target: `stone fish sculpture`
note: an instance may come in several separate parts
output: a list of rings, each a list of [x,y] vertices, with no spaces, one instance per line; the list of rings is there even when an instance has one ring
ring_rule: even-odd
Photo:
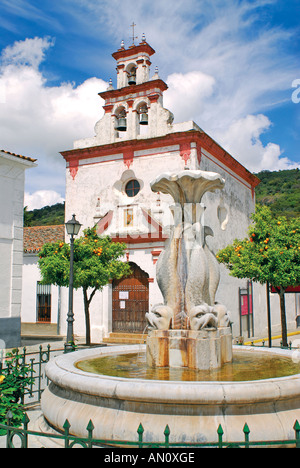
[[[157,280],[164,299],[164,304],[155,305],[147,315],[150,330],[185,329],[197,330],[205,328],[218,328],[218,326],[228,326],[230,320],[225,306],[215,304],[215,296],[220,278],[218,262],[206,243],[206,236],[214,236],[211,227],[201,225],[201,217],[205,209],[201,199],[205,192],[223,188],[225,181],[218,173],[196,170],[184,170],[177,174],[166,173],[161,175],[151,183],[151,189],[155,192],[170,194],[176,203],[171,208],[174,220],[174,226],[165,249],[160,256],[157,263]]]
[[[149,313],[146,313],[146,317],[148,322],[148,330],[156,330],[154,329],[166,330],[170,329],[173,312],[171,308],[165,305],[161,304],[156,304]]]

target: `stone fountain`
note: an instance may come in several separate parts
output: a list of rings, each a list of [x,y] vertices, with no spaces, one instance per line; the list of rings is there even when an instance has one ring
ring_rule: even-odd
[[[225,305],[215,303],[215,296],[220,278],[218,262],[206,243],[206,237],[213,234],[212,228],[202,225],[202,219],[205,208],[201,200],[205,192],[223,188],[225,182],[218,173],[192,170],[185,170],[177,174],[164,173],[151,183],[151,190],[171,195],[176,203],[171,208],[174,219],[174,228],[167,245],[157,262],[157,280],[164,299],[164,304],[157,304],[147,316],[150,331],[147,341],[147,362],[149,366],[160,367],[186,367],[200,370],[219,368],[225,363],[232,361],[232,340],[229,317]]]
[[[91,419],[95,428],[93,435],[96,439],[137,440],[137,429],[142,423],[145,442],[163,442],[166,424],[171,429],[170,442],[218,442],[217,430],[220,423],[224,431],[224,441],[244,441],[243,426],[247,423],[251,432],[251,440],[285,440],[294,438],[293,426],[296,419],[300,420],[300,364],[293,365],[292,351],[232,346],[230,320],[225,305],[216,303],[215,296],[219,281],[218,263],[206,242],[207,235],[213,235],[212,229],[203,222],[205,208],[201,201],[204,192],[223,188],[225,182],[218,173],[185,170],[177,174],[163,174],[151,183],[152,190],[170,194],[173,198],[174,227],[168,243],[157,263],[157,280],[165,303],[156,305],[147,315],[150,329],[146,345],[115,346],[89,349],[59,356],[47,364],[46,371],[50,384],[43,394],[41,403],[43,416],[38,423],[42,432],[51,430],[63,432],[66,419],[70,422],[70,433],[80,437],[86,437],[88,424]],[[146,358],[143,364],[135,368],[141,357]],[[278,375],[278,365],[283,370]],[[239,368],[236,376],[234,366]]]

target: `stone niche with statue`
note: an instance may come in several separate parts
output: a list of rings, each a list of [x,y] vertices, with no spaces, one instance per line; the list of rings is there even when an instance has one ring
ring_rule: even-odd
[[[229,315],[226,306],[215,302],[215,297],[220,278],[218,262],[206,243],[206,237],[213,234],[212,229],[202,223],[205,206],[200,202],[205,192],[223,188],[226,181],[217,173],[187,169],[176,174],[164,173],[151,182],[151,189],[155,192],[160,192],[171,195],[175,203],[171,208],[174,219],[174,227],[165,250],[161,254],[157,263],[157,281],[164,299],[164,304],[156,304],[147,315],[149,333],[147,339],[147,364],[152,367],[184,367],[201,370],[218,369],[225,363],[232,361],[232,338]]]

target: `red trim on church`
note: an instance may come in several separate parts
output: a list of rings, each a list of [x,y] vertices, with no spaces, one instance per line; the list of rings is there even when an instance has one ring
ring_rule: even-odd
[[[180,145],[180,155],[183,160],[184,160],[185,164],[186,165],[187,165],[187,161],[190,159],[191,153],[191,144],[188,140],[188,142],[182,142]]]
[[[73,158],[69,163],[69,170],[71,175],[74,181],[77,174],[79,166],[79,158]]]
[[[128,140],[104,145],[72,150],[61,152],[61,154],[69,164],[69,167],[78,168],[78,161],[85,159],[90,159],[92,164],[92,159],[117,154],[123,153],[124,164],[129,168],[134,160],[134,151],[140,151],[159,148],[163,147],[179,145],[179,151],[182,158],[187,161],[190,156],[191,150],[191,143],[196,143],[198,162],[201,157],[201,148],[208,152],[221,163],[241,178],[251,186],[253,193],[255,187],[260,183],[259,179],[236,160],[208,135],[202,131],[193,130],[186,132],[181,132],[171,133],[164,136],[140,140]]]
[[[155,243],[160,242],[164,243],[168,238],[167,236],[162,233],[162,226],[154,219],[153,219],[148,211],[142,208],[141,209],[143,214],[149,226],[149,232],[142,234],[135,234],[134,232],[126,235],[118,235],[112,236],[113,242],[122,242],[128,244],[136,244]],[[101,235],[107,230],[110,225],[112,221],[114,212],[111,209],[96,225],[97,234]],[[153,251],[152,254],[154,253],[153,258],[155,261],[155,254],[159,252]]]
[[[168,238],[168,236],[164,235],[162,231],[162,226],[154,219],[152,217],[149,212],[141,207],[141,210],[150,228],[150,232],[143,234],[137,234],[131,233],[125,236],[115,236],[111,239],[115,242],[123,242],[127,244],[153,243],[158,242],[165,242]]]
[[[165,236],[156,236],[152,233],[148,233],[140,235],[136,234],[132,234],[124,236],[119,236],[117,235],[112,237],[112,242],[117,242],[129,244],[145,244],[161,242],[164,242],[169,238]]]
[[[127,95],[141,93],[145,93],[148,91],[152,91],[158,88],[162,92],[166,91],[168,88],[167,84],[161,79],[157,79],[139,84],[127,86],[117,89],[110,90],[98,93],[100,97],[107,101],[107,105],[112,99],[116,99],[121,98]]]
[[[150,56],[152,56],[155,52],[155,51],[147,42],[143,42],[138,45],[134,46],[133,46],[128,49],[122,48],[112,54],[112,57],[116,60],[124,59],[134,55],[140,54],[144,52]]]
[[[111,210],[96,224],[97,228],[96,229],[99,236],[103,234],[104,232],[109,226],[112,220],[113,216],[113,210]]]
[[[133,162],[134,154],[133,148],[125,148],[123,152],[123,156],[124,164],[127,166],[128,170]]]
[[[161,250],[157,250],[157,251],[154,250],[150,253],[152,254],[153,264],[156,264],[159,256],[160,256],[161,252]]]

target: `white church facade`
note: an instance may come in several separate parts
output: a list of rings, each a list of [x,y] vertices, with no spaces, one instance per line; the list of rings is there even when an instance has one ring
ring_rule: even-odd
[[[146,332],[145,314],[156,304],[162,302],[162,296],[156,281],[156,262],[166,243],[172,226],[171,197],[162,193],[153,193],[149,184],[162,173],[182,171],[186,168],[220,173],[225,180],[224,189],[205,194],[202,200],[206,207],[201,224],[210,227],[207,243],[214,254],[237,238],[245,237],[255,206],[255,188],[260,181],[192,121],[174,124],[173,114],[163,106],[163,97],[168,85],[158,77],[157,70],[152,77],[150,72],[151,58],[155,52],[143,37],[142,42],[127,49],[123,46],[113,54],[117,68],[117,87],[110,86],[99,95],[104,101],[104,117],[95,125],[95,137],[75,141],[73,149],[61,152],[66,162],[66,222],[75,214],[83,229],[95,226],[99,235],[108,235],[115,241],[126,243],[126,254],[123,260],[130,262],[132,273],[130,277],[112,282],[95,295],[90,307],[92,342],[99,342],[113,333],[140,334]],[[230,277],[225,268],[220,265],[221,279],[215,300],[227,306],[232,322],[233,336],[267,336],[266,296],[264,287]],[[82,292],[77,290],[74,295],[75,335],[85,336],[84,310]],[[60,334],[66,333],[66,318],[68,306],[68,292],[65,287],[59,292],[59,306]],[[271,307],[276,310],[272,317],[275,332],[280,332],[280,319],[277,295],[271,295]],[[295,305],[288,309],[288,326],[295,328]],[[29,317],[28,307],[24,304],[24,316]],[[55,322],[58,318],[56,311],[50,319]],[[58,305],[53,302],[53,310],[57,311]],[[290,296],[286,303],[293,302]]]
[[[237,237],[244,237],[250,221],[250,217],[255,208],[255,188],[259,180],[233,158],[196,124],[191,121],[174,124],[172,113],[163,107],[163,95],[167,88],[166,83],[160,79],[157,72],[151,77],[150,73],[151,57],[155,52],[144,39],[140,44],[128,48],[122,47],[113,54],[117,67],[117,86],[115,90],[111,83],[107,91],[100,93],[104,103],[105,114],[95,127],[95,137],[76,141],[73,149],[61,153],[66,161],[66,220],[74,213],[84,228],[96,225],[98,234],[111,236],[113,240],[125,242],[127,246],[126,257],[133,269],[133,277],[112,283],[104,289],[93,306],[98,309],[98,324],[94,324],[94,331],[100,338],[112,332],[142,333],[145,328],[145,313],[162,299],[156,280],[156,261],[165,244],[172,224],[171,199],[168,195],[153,193],[150,187],[151,181],[164,172],[177,172],[186,168],[217,172],[226,180],[224,190],[206,194],[203,200],[205,204],[204,223],[212,229],[213,234],[208,241],[214,254]],[[245,284],[232,278],[222,269],[221,282],[216,299],[227,305],[231,312],[235,334],[239,335],[238,324],[239,302],[238,287]]]

